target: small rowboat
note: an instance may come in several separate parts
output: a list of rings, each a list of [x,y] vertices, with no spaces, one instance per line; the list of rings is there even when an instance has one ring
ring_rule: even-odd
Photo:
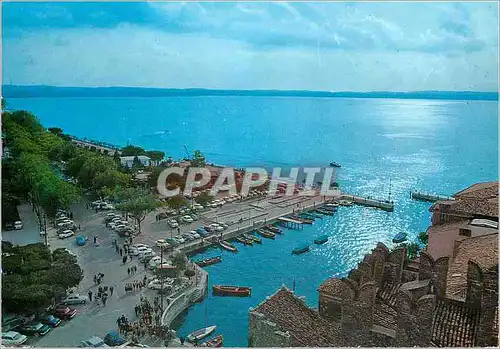
[[[308,218],[323,219],[323,216],[319,214],[312,212],[308,212],[303,215],[306,215],[310,217]]]
[[[205,347],[221,347],[223,343],[223,336],[221,335],[219,335],[201,344],[200,346]]]
[[[324,205],[326,206],[321,207],[321,209],[331,212],[335,212],[337,211],[337,207],[328,206]]]
[[[256,243],[261,244],[262,244],[262,240],[259,238],[253,235],[249,234],[244,234],[246,235],[242,235],[248,240],[250,240]]]
[[[332,167],[340,168],[341,166],[339,163],[335,162],[331,162],[330,165]]]
[[[281,234],[282,232],[282,230],[277,227],[276,227],[272,225],[268,225],[266,226],[267,230],[268,230],[274,233]]]
[[[299,218],[304,219],[309,219],[314,221],[317,217],[310,215],[312,214],[307,213],[303,213],[299,215]]]
[[[327,207],[338,207],[339,205],[339,204],[335,202],[333,203],[328,203],[324,205]]]
[[[221,256],[217,256],[215,257],[209,258],[195,262],[198,266],[202,267],[207,266],[221,262]]]
[[[342,206],[352,206],[353,204],[354,203],[348,200],[340,200],[339,203]]]
[[[235,240],[236,241],[246,245],[252,245],[253,243],[254,242],[243,237],[236,237]]]
[[[290,218],[297,220],[305,224],[311,224],[315,221],[314,220],[305,218],[300,218],[300,217],[295,215],[291,215]]]
[[[231,252],[237,252],[237,248],[228,242],[224,241],[219,241],[219,244],[222,248]]]
[[[399,233],[393,238],[392,242],[395,243],[399,243],[403,242],[407,240],[407,234],[403,232],[400,233]]]
[[[194,342],[204,338],[214,332],[216,328],[216,326],[208,326],[210,327],[203,328],[193,332],[189,334],[186,338],[189,342]]]
[[[305,244],[303,245],[301,245],[292,250],[292,254],[300,254],[309,251],[309,245]]]
[[[320,209],[316,209],[315,212],[325,215],[333,215],[333,212],[328,211],[326,210]]]
[[[263,237],[271,239],[275,239],[275,234],[271,232],[260,229],[256,229],[258,230],[256,232]]]
[[[314,243],[318,244],[322,244],[327,242],[329,237],[327,236],[329,235],[322,235],[317,237],[313,240],[314,242]]]
[[[212,287],[214,296],[228,296],[243,297],[247,297],[251,295],[251,288],[249,287],[233,286],[213,285]]]

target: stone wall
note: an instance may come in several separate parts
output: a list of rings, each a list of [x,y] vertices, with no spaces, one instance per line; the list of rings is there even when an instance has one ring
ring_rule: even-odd
[[[497,265],[485,271],[483,275],[483,288],[481,298],[481,313],[478,333],[477,342],[478,346],[498,346],[498,265]]]
[[[290,333],[282,332],[276,324],[268,320],[263,314],[253,311],[251,308],[249,312],[248,335],[248,347],[288,347],[292,346]]]

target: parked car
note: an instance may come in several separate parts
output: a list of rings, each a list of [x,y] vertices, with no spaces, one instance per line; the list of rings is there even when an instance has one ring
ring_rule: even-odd
[[[7,332],[2,332],[2,344],[8,346],[18,346],[24,344],[27,340],[27,336],[14,331],[9,331]]]
[[[56,327],[60,325],[61,321],[61,320],[53,315],[49,314],[43,314],[37,318],[40,323],[53,327]]]
[[[150,249],[144,252],[140,253],[138,257],[141,262],[147,261],[156,255],[156,253],[152,250]]]
[[[172,238],[165,238],[165,240],[166,242],[174,247],[175,247],[179,244]]]
[[[217,223],[214,223],[210,224],[211,231],[220,232],[224,230],[224,228],[218,224]]]
[[[64,239],[75,235],[75,233],[71,230],[65,230],[59,233],[58,234],[59,239]]]
[[[187,233],[182,233],[181,236],[184,240],[189,241],[193,241],[194,239],[194,238],[191,234]]]
[[[194,230],[191,231],[187,234],[190,234],[194,239],[198,239],[202,237]]]
[[[132,249],[131,250],[132,255],[137,256],[138,256],[148,251],[152,251],[153,250],[149,247],[145,246],[139,246],[139,247]]]
[[[59,305],[55,307],[54,311],[54,315],[59,318],[61,319],[68,320],[73,318],[76,314],[76,310],[65,305]]]
[[[182,217],[182,220],[186,223],[190,223],[194,222],[194,220],[191,216],[187,215],[186,215]]]
[[[162,261],[160,256],[155,256],[151,258],[148,263],[148,268],[152,270],[154,270],[158,265],[162,264]],[[165,258],[163,258],[163,262],[165,263],[167,259]]]
[[[182,236],[178,235],[173,238],[173,239],[177,241],[180,244],[182,244],[186,242]]]
[[[208,233],[204,228],[197,228],[196,231],[201,237],[205,237],[210,235],[209,231]]]
[[[37,321],[32,321],[18,327],[18,332],[25,335],[32,336],[42,336],[49,332],[51,330],[51,326],[45,325]]]
[[[130,248],[131,253],[136,256],[137,255],[139,254],[138,249],[142,247],[147,248],[151,248],[148,245],[140,243],[139,243],[132,245]]]
[[[174,219],[171,219],[167,221],[171,228],[177,228],[179,226],[178,222]]]
[[[13,230],[14,228],[14,223],[12,222],[7,222],[5,225],[5,230],[8,231]]]
[[[14,228],[15,230],[19,230],[23,229],[23,225],[22,221],[15,221],[14,224]]]
[[[168,242],[164,239],[160,239],[156,240],[156,246],[163,249],[168,248],[169,246]]]
[[[79,347],[107,347],[109,346],[105,344],[104,340],[99,337],[95,336],[94,336],[85,340],[80,343]]]
[[[26,323],[26,319],[24,317],[16,315],[10,315],[6,314],[5,316],[2,316],[2,330],[6,332],[10,331],[19,326],[25,323]]]
[[[118,332],[114,331],[109,331],[106,335],[104,339],[105,344],[109,346],[119,346],[125,343],[126,342],[124,338],[120,336],[120,335]]]
[[[78,304],[85,304],[87,300],[87,298],[88,297],[77,294],[71,294],[62,301],[61,303],[65,305]]]

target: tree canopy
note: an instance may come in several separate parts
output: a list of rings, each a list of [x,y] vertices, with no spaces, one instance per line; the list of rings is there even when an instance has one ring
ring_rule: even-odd
[[[164,160],[165,154],[165,153],[161,151],[152,150],[150,151],[146,151],[146,156],[148,156],[151,160],[156,161],[160,161]]]
[[[193,153],[193,155],[191,161],[191,166],[196,167],[204,167],[205,165],[205,157],[201,152],[200,150],[195,150]]]
[[[129,145],[127,145],[121,149],[121,156],[131,156],[146,155],[146,151],[142,148],[137,146]]]
[[[117,205],[118,209],[127,213],[134,217],[138,226],[139,234],[141,230],[140,226],[142,221],[143,221],[148,213],[153,211],[162,205],[161,204],[150,192],[151,191],[141,188],[127,188],[123,189],[118,187],[114,196],[123,202]]]
[[[52,254],[47,246],[39,243],[22,246],[2,245],[2,267],[3,271],[2,282],[2,306],[9,311],[13,311],[17,313],[41,311],[51,305],[53,299],[57,300],[65,296],[67,290],[79,284],[83,277],[83,272],[76,262],[76,258],[68,253],[65,249],[57,249]]]

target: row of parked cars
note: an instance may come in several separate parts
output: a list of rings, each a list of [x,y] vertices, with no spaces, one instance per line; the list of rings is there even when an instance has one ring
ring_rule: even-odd
[[[91,206],[93,209],[104,210],[113,210],[115,209],[114,205],[104,200],[99,200],[91,202]]]
[[[123,237],[131,235],[135,233],[135,229],[128,221],[124,219],[120,213],[108,213],[104,219],[105,223],[112,229],[118,233],[119,235]]]
[[[27,341],[29,336],[37,337],[46,335],[51,329],[59,326],[64,321],[68,321],[75,317],[77,312],[76,309],[68,307],[68,304],[75,304],[76,301],[80,304],[86,302],[86,298],[78,295],[70,295],[52,310],[35,317],[34,316],[27,318],[21,316],[13,315],[3,317],[2,322],[2,344],[8,346],[18,346],[23,344]]]
[[[228,228],[228,224],[221,222],[219,223],[212,223],[202,227],[196,229],[191,231],[182,233],[171,238],[160,239],[156,241],[156,245],[161,248],[165,249],[171,246],[175,247],[184,243],[207,237],[214,233],[221,232]]]
[[[57,234],[60,239],[63,239],[71,237],[75,235],[74,231],[77,227],[73,220],[67,217],[67,213],[63,210],[58,210],[56,214],[56,222]],[[46,231],[40,231],[40,235],[44,235]]]

